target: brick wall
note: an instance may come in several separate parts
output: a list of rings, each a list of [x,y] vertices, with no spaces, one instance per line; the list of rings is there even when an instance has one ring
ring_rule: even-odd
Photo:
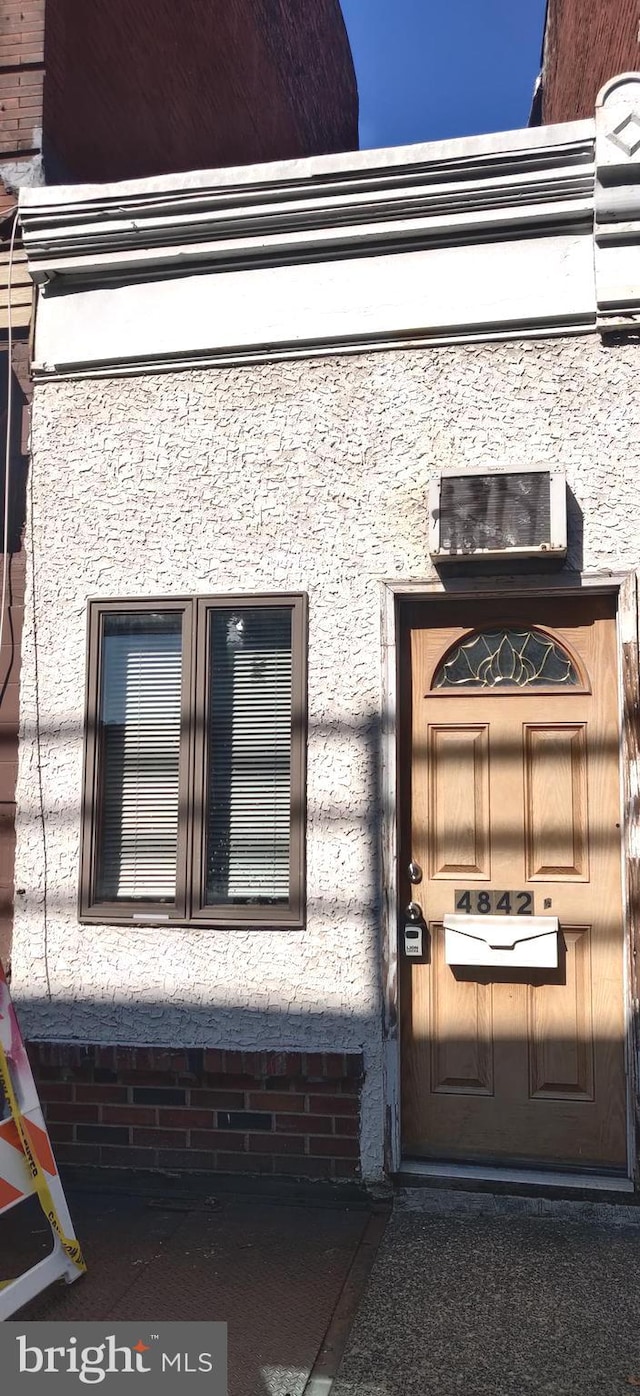
[[[117,180],[168,172],[298,157],[357,147],[357,91],[351,52],[338,0],[208,0],[52,0],[47,13],[44,109],[44,145],[47,181]]]
[[[41,147],[45,13],[45,0],[0,0],[0,159],[36,153]]]
[[[359,1178],[359,1103],[363,1071],[362,1056],[357,1053],[287,1053],[91,1046],[59,1043],[29,1043],[29,1053],[58,1163],[121,1169],[284,1175],[297,1178],[342,1180]]]
[[[640,69],[640,8],[636,0],[554,0],[549,0],[545,33],[541,109],[542,124],[558,123],[593,116],[597,93],[606,81],[620,73]]]

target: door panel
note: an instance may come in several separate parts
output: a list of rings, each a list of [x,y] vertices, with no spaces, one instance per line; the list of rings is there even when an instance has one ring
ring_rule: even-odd
[[[430,848],[432,878],[490,877],[489,824],[488,726],[446,727],[434,725],[429,728],[429,759],[428,764]]]
[[[556,984],[528,985],[528,1031],[531,1098],[578,1099],[594,1101],[594,1047],[592,1004],[591,956],[591,927],[563,929],[563,979]]]
[[[525,860],[527,880],[545,880],[563,878],[589,880],[587,831],[588,825],[586,762],[586,724],[534,725],[526,724],[524,728],[524,762]]]
[[[433,925],[432,932],[431,1019],[433,1030],[431,1049],[432,1088],[435,1092],[491,1095],[493,1091],[493,1051],[492,996],[491,985],[473,980],[462,981],[455,978],[445,962],[443,927]]]
[[[401,639],[403,774],[401,906],[418,899],[430,929],[422,961],[401,959],[402,1097],[403,1145],[405,1156],[623,1170],[626,1164],[626,1099],[623,993],[623,926],[620,865],[617,661],[614,599],[608,597],[513,598],[497,605],[480,601],[413,602],[404,615]],[[535,914],[559,917],[559,968],[547,971],[452,967],[445,964],[443,922],[458,889],[527,891]],[[411,859],[424,871],[421,884],[412,887],[405,875]],[[545,676],[545,645],[549,646],[551,683]]]

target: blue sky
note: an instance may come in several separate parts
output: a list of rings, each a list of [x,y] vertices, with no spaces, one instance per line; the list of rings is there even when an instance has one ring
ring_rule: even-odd
[[[341,0],[355,62],[360,96],[360,140],[362,148],[418,142],[527,126],[534,81],[539,69],[545,0]]]

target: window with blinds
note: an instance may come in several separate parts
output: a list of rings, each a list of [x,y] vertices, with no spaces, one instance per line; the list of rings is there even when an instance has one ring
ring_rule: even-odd
[[[196,598],[182,602],[91,603],[80,916],[89,920],[199,922],[241,924],[303,924],[306,602],[305,596],[258,598]]]
[[[102,644],[100,723],[102,740],[101,763],[100,855],[97,893],[100,900],[174,901],[176,893],[179,793],[182,669],[182,617],[180,613],[149,612],[138,615],[125,613],[105,615]]]
[[[211,616],[209,692],[209,755],[207,815],[207,900],[211,902],[288,902],[289,895],[291,775],[292,685],[291,613],[278,608],[215,611]]]

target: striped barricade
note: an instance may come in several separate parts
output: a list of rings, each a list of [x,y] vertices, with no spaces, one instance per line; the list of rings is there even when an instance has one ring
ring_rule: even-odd
[[[0,1320],[5,1320],[56,1280],[63,1278],[69,1283],[78,1278],[86,1268],[73,1227],[45,1125],[37,1092],[3,970],[0,963],[0,1215],[35,1193],[52,1230],[53,1246],[49,1256],[15,1279],[0,1278]]]

